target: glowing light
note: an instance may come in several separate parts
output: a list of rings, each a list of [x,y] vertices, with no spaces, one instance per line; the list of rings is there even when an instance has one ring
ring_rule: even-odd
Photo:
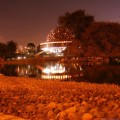
[[[46,47],[41,50],[45,51],[49,51],[49,49],[50,48]]]
[[[65,71],[65,67],[62,66],[58,64],[54,65],[56,66],[52,66],[48,68],[43,69],[42,72],[45,73],[53,73],[51,74],[60,73],[64,73]]]
[[[65,40],[66,41],[74,39],[74,35],[73,34],[70,30],[65,27],[58,27],[52,30],[51,31],[48,35],[47,38],[48,43],[50,41],[60,41]]]
[[[50,46],[48,45],[53,44],[56,43],[54,44],[65,43],[71,43],[73,41],[55,41],[53,42],[47,42],[39,44],[41,45],[45,45]]]
[[[56,79],[60,80],[70,78],[72,77],[69,75],[41,75],[41,78],[44,79],[52,79],[56,80]]]
[[[46,74],[50,73],[50,69],[48,68],[45,68],[45,70],[44,68],[42,72],[44,73],[48,73]]]
[[[21,59],[20,55],[19,57],[18,55],[17,59]]]

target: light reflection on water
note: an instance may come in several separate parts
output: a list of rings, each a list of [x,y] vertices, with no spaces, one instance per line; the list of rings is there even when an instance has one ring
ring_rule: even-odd
[[[94,63],[85,63],[87,64],[70,63],[72,64],[68,63],[68,64],[57,62],[47,62],[47,63],[40,65],[5,65],[1,67],[0,68],[0,73],[4,74],[6,76],[16,76],[29,77],[33,77],[47,80],[48,79],[57,80],[74,81],[79,81],[77,82],[84,81],[88,82],[103,83],[112,83],[119,84],[120,86],[120,66],[117,66],[105,64],[101,64],[94,65]]]

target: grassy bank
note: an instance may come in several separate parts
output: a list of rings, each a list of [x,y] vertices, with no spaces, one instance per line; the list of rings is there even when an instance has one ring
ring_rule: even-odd
[[[51,62],[52,60],[52,62],[56,61],[57,62],[58,61],[64,63],[68,63],[68,62],[72,63],[70,62],[74,63],[75,61],[75,63],[79,62],[84,63],[88,62],[89,63],[99,63],[97,62],[102,63],[109,63],[109,59],[107,58],[100,58],[102,59],[98,58],[100,59],[96,58],[92,58],[82,57],[77,58],[71,57],[65,58],[67,57],[34,57],[32,58],[21,59],[7,60],[6,60],[1,63],[8,64],[38,64],[46,62]]]
[[[45,80],[43,81],[39,79],[28,78],[24,78],[8,77],[0,76],[0,112],[5,113],[3,114],[8,114],[31,120],[83,120],[87,120],[116,119],[120,119],[120,87],[116,85],[100,84],[94,84],[82,82],[79,83],[75,82],[64,82]]]

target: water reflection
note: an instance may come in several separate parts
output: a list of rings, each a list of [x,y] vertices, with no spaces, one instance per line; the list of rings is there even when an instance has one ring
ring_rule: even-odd
[[[37,74],[37,70],[35,66],[33,65],[22,65],[20,66],[16,66],[15,71],[16,71],[18,76],[22,76],[35,77]]]
[[[4,65],[2,64],[0,64],[0,74],[1,76],[3,72],[4,74]]]
[[[6,76],[17,76],[30,77],[34,77],[47,80],[48,79],[57,80],[74,81],[84,81],[88,82],[103,83],[112,83],[119,84],[120,86],[120,66],[116,66],[105,64],[100,65],[100,64],[95,65],[88,63],[90,64],[83,64],[67,63],[51,62],[47,62],[47,63],[39,65],[7,65],[0,67],[0,73],[5,75]]]
[[[36,67],[40,70],[42,71],[41,74],[41,78],[44,79],[48,79],[57,80],[55,79],[62,80],[69,80],[67,79],[71,80],[71,79],[79,76],[79,73],[81,69],[81,66],[78,66],[79,67],[77,68],[77,66],[71,64],[72,65],[68,64],[70,65],[66,64],[58,63],[51,63],[53,62],[44,64],[44,66],[37,65]],[[80,68],[79,69],[78,71],[78,68]],[[72,74],[73,73],[75,74]]]

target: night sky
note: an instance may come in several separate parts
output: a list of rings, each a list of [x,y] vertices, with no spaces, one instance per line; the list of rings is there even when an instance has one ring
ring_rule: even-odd
[[[94,16],[96,21],[101,21],[120,22],[120,0],[0,0],[0,42],[6,43],[8,41],[13,40],[19,45],[27,45],[28,42],[32,42],[36,45],[37,45],[42,42],[45,42],[47,36],[51,29],[55,28],[58,24],[57,23],[58,16],[62,15],[66,12],[73,12],[80,9],[84,10],[89,14]]]

